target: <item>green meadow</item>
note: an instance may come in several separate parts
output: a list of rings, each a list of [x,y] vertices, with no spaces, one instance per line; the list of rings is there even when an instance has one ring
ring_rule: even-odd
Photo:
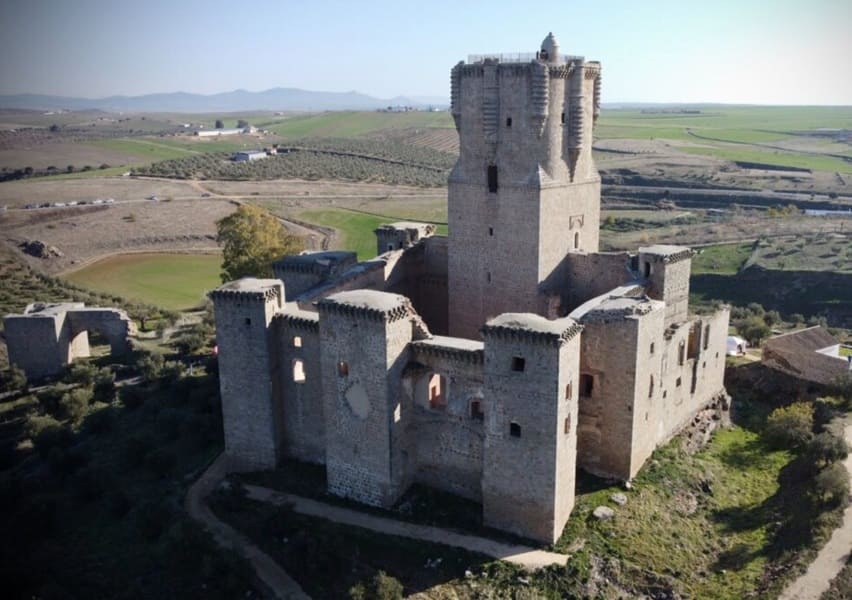
[[[65,276],[70,282],[95,290],[175,310],[188,309],[199,305],[203,302],[206,293],[220,284],[221,255],[212,254],[176,254],[141,253],[118,255],[101,260]]]

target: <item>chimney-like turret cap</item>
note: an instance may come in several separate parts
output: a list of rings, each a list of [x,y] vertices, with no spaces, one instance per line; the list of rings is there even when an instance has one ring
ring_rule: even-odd
[[[559,56],[559,46],[557,40],[551,31],[548,34],[541,44],[541,50],[546,56],[548,61],[555,62]]]

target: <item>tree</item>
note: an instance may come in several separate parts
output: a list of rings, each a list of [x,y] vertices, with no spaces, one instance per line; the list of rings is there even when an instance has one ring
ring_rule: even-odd
[[[218,129],[222,129],[224,128],[224,124],[222,120],[221,119],[217,119],[215,122],[215,128]]]
[[[249,127],[249,122],[243,119],[241,119],[237,121],[237,128],[243,129]]]
[[[277,219],[261,208],[250,205],[243,205],[235,212],[217,222],[217,240],[223,247],[222,281],[226,282],[248,276],[261,277],[272,277],[271,261],[285,255],[297,253],[303,249],[302,240],[297,236],[288,233]]]

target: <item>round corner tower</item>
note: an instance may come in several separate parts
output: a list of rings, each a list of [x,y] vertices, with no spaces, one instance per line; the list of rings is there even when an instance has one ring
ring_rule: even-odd
[[[575,56],[562,56],[553,33],[546,37],[537,53],[505,55],[474,55],[451,70],[451,110],[460,139],[460,156],[449,178],[448,200],[449,238],[449,334],[476,339],[480,327],[490,318],[505,312],[541,312],[540,285],[553,276],[569,251],[597,252],[598,248],[600,179],[592,159],[592,126],[598,115],[600,102],[600,65]]]

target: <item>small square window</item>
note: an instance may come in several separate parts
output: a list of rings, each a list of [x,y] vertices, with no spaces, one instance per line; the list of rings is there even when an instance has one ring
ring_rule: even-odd
[[[506,122],[506,127],[511,128],[512,126],[512,119],[511,117],[507,117]]]
[[[338,364],[338,373],[339,377],[345,377],[349,375],[349,367],[348,362],[340,361]]]
[[[653,341],[650,345],[650,354],[653,355],[655,351],[655,345]]]
[[[302,347],[302,338],[299,336],[294,336],[292,340],[292,343],[293,347],[300,348]]]
[[[676,381],[676,387],[680,387],[682,384],[682,378],[678,377]]]
[[[246,317],[244,320],[245,325],[250,326],[251,324],[251,318]]]
[[[510,436],[520,438],[521,436],[521,427],[518,423],[514,422],[510,422]]]
[[[512,358],[512,370],[518,372],[523,372],[525,369],[525,358],[516,356]]]
[[[471,418],[482,421],[484,418],[484,412],[482,408],[481,400],[472,400],[470,404],[470,414]]]

